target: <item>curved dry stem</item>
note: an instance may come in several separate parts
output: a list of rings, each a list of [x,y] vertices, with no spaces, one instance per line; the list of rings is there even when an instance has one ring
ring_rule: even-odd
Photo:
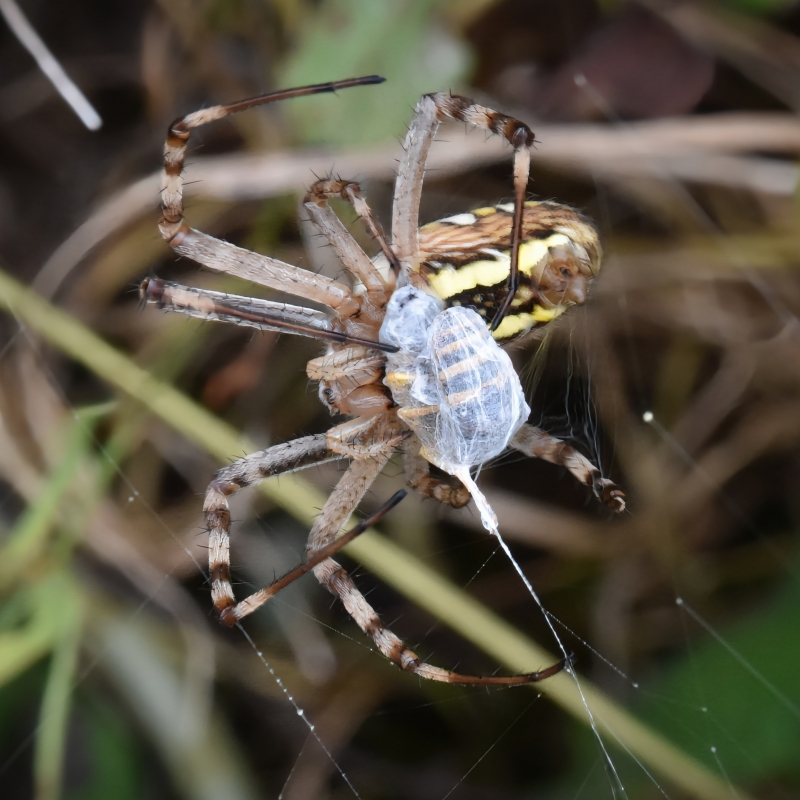
[[[730,113],[633,123],[617,128],[602,124],[536,126],[537,141],[546,142],[548,147],[532,152],[534,162],[549,164],[569,172],[588,173],[597,178],[611,181],[633,176],[712,183],[762,193],[793,196],[799,172],[793,163],[741,155],[748,152],[800,154],[800,122],[793,114],[771,113]],[[396,145],[383,145],[365,150],[230,155],[197,159],[192,168],[193,198],[227,202],[261,199],[289,192],[304,192],[315,175],[326,175],[334,164],[339,175],[380,180],[393,180],[400,151]],[[39,291],[54,296],[61,283],[95,246],[118,234],[122,228],[151,213],[157,201],[162,172],[158,170],[109,198],[52,253],[33,284]],[[446,148],[433,148],[427,170],[440,177],[507,160],[509,152],[498,137],[495,146],[487,146],[484,134],[453,138]]]

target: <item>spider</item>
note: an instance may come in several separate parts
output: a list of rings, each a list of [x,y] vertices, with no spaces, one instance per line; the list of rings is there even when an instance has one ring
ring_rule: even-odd
[[[209,566],[213,603],[223,623],[233,626],[257,609],[288,583],[308,571],[341,600],[349,614],[389,660],[422,678],[461,684],[506,685],[539,681],[565,668],[566,660],[538,672],[507,677],[462,675],[424,662],[384,625],[346,571],[330,556],[364,529],[363,524],[341,537],[339,533],[393,453],[401,449],[408,483],[420,493],[459,509],[475,497],[487,528],[497,524],[468,472],[509,445],[523,454],[563,465],[615,512],[625,509],[624,494],[578,451],[526,422],[528,412],[516,374],[500,347],[555,318],[569,306],[584,302],[589,284],[599,268],[601,251],[594,228],[571,207],[552,202],[525,201],[534,133],[522,122],[455,95],[440,93],[422,96],[407,133],[394,193],[391,245],[386,239],[355,182],[329,178],[314,182],[303,201],[305,210],[355,281],[352,286],[235,246],[189,227],[184,221],[182,171],[191,130],[234,113],[273,101],[383,82],[377,75],[279,91],[190,113],[171,124],[165,144],[160,232],[176,253],[206,266],[321,305],[326,311],[188,287],[153,278],[142,282],[142,297],[166,309],[197,317],[310,336],[328,342],[327,353],[308,362],[307,375],[319,384],[319,398],[332,414],[350,417],[324,434],[305,436],[244,457],[219,471],[207,490],[204,507],[209,536]],[[275,583],[237,602],[230,581],[228,496],[263,479],[339,459],[351,461],[309,532],[306,563]],[[463,121],[504,137],[514,149],[514,202],[446,218],[418,228],[418,213],[427,154],[441,121]],[[374,262],[366,255],[327,203],[332,197],[348,200],[382,250]],[[445,455],[443,411],[453,405],[461,443],[496,436],[488,456]],[[448,390],[451,394],[438,404],[420,401],[415,378]],[[465,429],[459,414],[467,407],[480,410],[483,427],[478,431],[471,416]],[[502,423],[487,401],[513,404],[508,423]],[[416,348],[400,340],[422,318]],[[431,472],[431,463],[457,477],[456,483]],[[378,512],[377,519],[400,500],[398,494]]]

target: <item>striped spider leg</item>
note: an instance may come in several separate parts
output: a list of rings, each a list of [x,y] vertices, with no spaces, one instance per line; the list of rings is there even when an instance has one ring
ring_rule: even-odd
[[[567,664],[563,660],[543,671],[510,677],[465,675],[426,664],[385,626],[344,569],[330,557],[361,531],[358,527],[338,539],[338,533],[399,444],[410,435],[408,431],[398,433],[394,415],[384,414],[369,420],[367,440],[362,438],[366,420],[357,418],[322,435],[309,436],[244,457],[220,471],[207,490],[204,508],[209,534],[209,564],[214,604],[224,624],[234,625],[268,601],[282,588],[311,569],[320,582],[339,598],[358,625],[371,636],[382,653],[403,669],[432,680],[474,685],[516,685],[538,681],[557,673]],[[326,502],[309,535],[307,561],[283,578],[237,602],[230,581],[230,514],[227,497],[267,478],[346,457],[353,457],[352,463]],[[157,295],[150,283],[149,299],[166,308],[202,317],[204,294],[220,295],[195,289],[188,294],[186,288],[160,282]],[[335,352],[332,361],[343,352],[359,350],[363,369],[369,369],[369,358],[364,348],[353,347]],[[345,374],[353,380],[353,353],[347,352],[350,359]],[[234,322],[236,313],[231,303],[229,320],[214,316],[208,318]],[[272,328],[275,320],[268,316],[263,328]],[[251,314],[243,323],[258,327]],[[327,377],[331,380],[337,372],[333,367]],[[195,307],[188,305],[194,297]]]
[[[290,584],[330,558],[370,527],[376,524],[408,494],[405,490],[399,490],[385,503],[378,510],[326,545],[316,549],[306,561],[275,580],[268,586],[260,590],[249,597],[240,605],[244,607],[248,602],[254,609],[265,603]],[[224,574],[225,570],[224,565],[221,561],[215,572]],[[219,578],[212,569],[211,579],[212,583]]]
[[[557,318],[568,306],[585,302],[589,284],[600,268],[601,252],[594,227],[575,210],[560,203],[524,201],[530,167],[530,149],[535,140],[532,130],[523,122],[472,102],[467,98],[442,92],[421,97],[404,141],[404,155],[398,170],[392,209],[393,248],[415,285],[431,287],[449,305],[476,307],[501,345],[513,342],[533,328]],[[419,209],[427,157],[440,124],[447,119],[461,121],[502,136],[514,147],[514,204],[484,208],[419,227]],[[624,493],[577,450],[535,426],[525,425],[510,439],[509,446],[528,456],[563,466],[612,510],[620,514],[626,507]],[[424,486],[426,477],[417,477],[417,469],[428,476],[424,460],[412,453],[406,460],[406,472]],[[424,493],[460,508],[457,496],[468,503],[469,493],[446,492],[446,500],[439,486]]]
[[[341,89],[384,82],[378,75],[278,91],[231,104],[215,106],[186,115],[171,124],[164,147],[164,169],[159,228],[162,236],[179,255],[186,256],[211,269],[229,273],[261,285],[320,303],[331,308],[341,317],[354,316],[359,310],[360,305],[350,288],[339,282],[306,271],[272,258],[245,250],[191,228],[184,221],[183,196],[183,173],[186,151],[191,131],[198,127],[250,108],[288,98],[335,91]]]
[[[561,440],[530,424],[525,424],[514,436],[509,443],[511,447],[529,457],[541,459],[566,468],[577,480],[592,490],[596,497],[606,506],[617,513],[624,512],[626,505],[625,496],[621,489],[609,479],[603,477],[599,469],[577,450]]]
[[[419,254],[418,230],[419,226],[419,209],[424,173],[429,150],[441,122],[447,119],[461,121],[502,136],[514,147],[514,198],[510,261],[505,297],[491,322],[491,330],[496,330],[510,309],[519,284],[519,251],[522,240],[523,209],[531,162],[530,150],[535,140],[534,134],[525,123],[475,103],[468,98],[447,93],[436,93],[423,96],[417,105],[404,142],[405,155],[399,168],[394,197],[392,230],[394,244],[399,260],[408,262]]]
[[[432,680],[479,685],[511,685],[538,681],[565,668],[565,660],[539,672],[509,677],[463,675],[426,664],[387,629],[346,572],[331,556],[342,546],[339,533],[393,453],[402,448],[408,482],[423,494],[459,508],[474,497],[482,510],[492,515],[468,471],[509,445],[526,454],[561,464],[616,511],[624,507],[623,495],[572,447],[525,423],[527,409],[517,375],[499,346],[585,299],[585,284],[594,275],[600,257],[593,228],[568,207],[524,201],[533,135],[524,124],[456,96],[440,94],[423,97],[410,129],[396,187],[391,247],[354,181],[318,180],[306,193],[304,209],[341,261],[357,288],[243,249],[190,228],[184,221],[182,170],[191,129],[249,108],[276,100],[381,82],[377,75],[281,91],[187,115],[170,126],[164,152],[164,182],[160,231],[176,252],[214,270],[225,272],[323,306],[325,310],[204,290],[150,278],[141,285],[142,297],[166,309],[205,319],[309,336],[327,342],[327,353],[308,362],[307,375],[319,385],[319,398],[332,414],[350,417],[324,434],[303,437],[245,457],[222,469],[208,487],[204,507],[209,534],[209,564],[214,605],[223,623],[234,625],[261,606],[286,584],[310,570],[340,601],[381,652],[404,670]],[[344,458],[351,462],[316,519],[309,536],[306,562],[281,580],[237,602],[230,581],[230,516],[228,497],[267,478]],[[425,158],[440,117],[470,121],[504,135],[515,148],[515,204],[482,210],[416,229]],[[403,403],[400,395],[411,392],[408,366],[418,353],[386,335],[387,324],[401,319],[394,310],[411,291],[433,303],[433,360],[442,357],[444,366],[425,375],[435,383],[454,378],[453,390],[437,404]],[[482,408],[482,401],[507,391],[515,398],[515,409],[490,455],[464,459],[449,456],[436,435],[437,421],[453,408]],[[369,259],[327,203],[334,196],[348,201],[377,242],[390,268],[385,274]],[[458,477],[457,485],[431,474],[432,464]],[[484,289],[485,264],[497,274],[497,258],[502,276]],[[459,269],[447,260],[463,261],[462,279],[451,280]],[[465,375],[473,382],[465,391],[458,388]],[[491,438],[496,424],[482,429]],[[476,300],[477,287],[487,296]]]

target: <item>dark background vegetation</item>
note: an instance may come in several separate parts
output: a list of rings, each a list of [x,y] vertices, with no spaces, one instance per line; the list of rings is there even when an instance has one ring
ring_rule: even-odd
[[[727,782],[767,799],[800,794],[798,519],[800,515],[800,294],[796,192],[800,146],[800,8],[793,2],[754,0],[710,4],[571,0],[135,0],[124,2],[30,0],[24,12],[104,118],[100,132],[87,132],[8,31],[0,26],[0,253],[6,270],[264,446],[330,426],[302,367],[319,349],[308,340],[211,325],[139,308],[135,283],[148,273],[224,290],[235,282],[176,259],[156,233],[157,172],[166,124],[181,113],[276,88],[377,72],[388,77],[384,85],[272,107],[200,130],[191,140],[188,215],[195,227],[310,269],[339,271],[299,219],[299,195],[316,170],[351,168],[381,219],[389,221],[393,159],[416,100],[422,92],[454,89],[530,122],[538,139],[531,191],[585,208],[602,229],[607,257],[590,302],[560,322],[539,359],[534,345],[515,354],[533,395],[534,420],[571,440],[626,489],[630,511],[616,520],[554,466],[504,457],[480,476],[504,532],[549,610],[575,634],[560,629],[580,672]],[[200,498],[217,462],[51,345],[43,344],[11,313],[0,320],[0,782],[3,798],[158,798],[349,797],[353,795],[241,632],[222,630],[211,616],[208,588],[194,560],[205,561]],[[528,690],[486,692],[419,683],[378,656],[340,607],[308,577],[246,622],[246,629],[364,798],[612,797],[613,780],[587,727]],[[411,497],[382,525],[385,532],[540,643],[555,649],[541,615],[470,509],[455,513]],[[449,164],[428,174],[422,221],[510,197],[510,155],[497,144],[450,125],[436,146]],[[240,593],[300,559],[307,529],[254,490],[235,505],[234,564]],[[468,671],[492,671],[499,665],[369,573],[357,578],[383,616],[423,657]],[[646,773],[610,740],[610,755],[630,798],[711,796]],[[373,508],[403,483],[395,464],[367,499]],[[305,476],[327,493],[337,469],[319,468]],[[256,165],[296,165],[288,179]]]

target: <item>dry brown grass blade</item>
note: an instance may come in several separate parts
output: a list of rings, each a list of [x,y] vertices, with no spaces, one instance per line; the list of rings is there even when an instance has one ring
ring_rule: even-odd
[[[547,145],[533,152],[534,161],[570,171],[594,174],[607,179],[640,176],[679,181],[687,177],[760,192],[790,193],[798,179],[796,166],[752,158],[734,157],[738,153],[757,152],[800,153],[800,120],[789,114],[731,113],[712,116],[634,123],[622,127],[593,124],[564,126],[536,125],[537,140]],[[339,175],[378,180],[392,180],[400,150],[394,144],[363,151],[321,151],[297,154],[280,152],[263,155],[238,155],[199,159],[191,167],[192,197],[228,202],[265,198],[305,190],[315,174],[326,175],[334,164]],[[57,248],[39,272],[33,288],[51,298],[62,282],[91,250],[143,216],[152,214],[157,205],[161,178],[160,171],[138,181],[105,202]],[[454,136],[445,148],[432,149],[428,172],[440,177],[507,160],[508,152],[499,139],[487,144],[483,135]]]

